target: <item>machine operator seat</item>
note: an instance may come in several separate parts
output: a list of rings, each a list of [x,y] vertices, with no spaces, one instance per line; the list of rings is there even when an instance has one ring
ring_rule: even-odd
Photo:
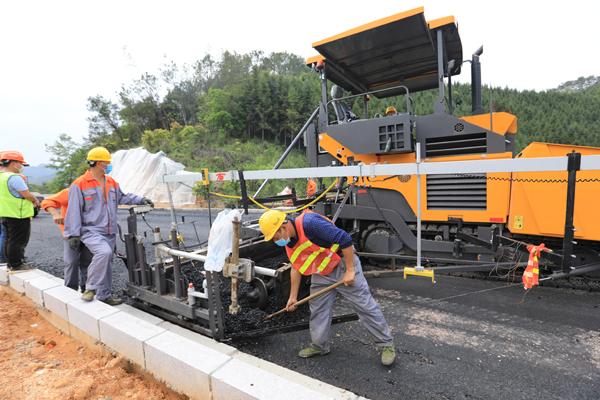
[[[347,105],[343,100],[336,100],[343,97],[343,89],[336,85],[333,85],[330,93],[333,100],[332,103],[338,122],[338,124],[347,122],[358,119],[358,118]]]

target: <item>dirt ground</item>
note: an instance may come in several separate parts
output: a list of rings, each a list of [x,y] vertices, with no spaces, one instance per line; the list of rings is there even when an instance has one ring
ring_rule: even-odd
[[[131,399],[164,399],[171,400],[188,398],[170,390],[163,384],[145,375],[135,372],[130,364],[120,357],[115,357],[107,351],[103,351],[85,346],[56,329],[40,316],[33,306],[4,289],[0,287],[0,372],[0,399],[23,400],[57,400],[100,399],[104,400]]]

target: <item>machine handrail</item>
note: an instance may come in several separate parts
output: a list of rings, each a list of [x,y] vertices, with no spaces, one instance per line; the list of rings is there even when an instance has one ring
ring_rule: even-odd
[[[411,102],[413,101],[410,95],[409,89],[403,85],[400,85],[391,87],[388,88],[375,90],[361,93],[353,95],[346,96],[331,100],[326,103],[326,106],[330,105],[332,102],[352,99],[358,97],[386,91],[396,89],[404,89],[406,93],[405,92],[406,101],[407,113],[410,114],[412,113]]]

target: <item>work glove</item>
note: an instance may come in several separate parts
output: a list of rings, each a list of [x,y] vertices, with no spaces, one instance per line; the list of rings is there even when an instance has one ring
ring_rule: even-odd
[[[73,250],[75,251],[80,249],[81,240],[79,236],[73,236],[68,238],[69,247]]]
[[[143,197],[141,201],[141,204],[144,205],[148,205],[154,208],[154,204],[153,201],[146,197]]]

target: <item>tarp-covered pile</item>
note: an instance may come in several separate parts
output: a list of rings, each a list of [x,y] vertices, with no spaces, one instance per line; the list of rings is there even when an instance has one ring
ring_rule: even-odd
[[[169,203],[169,198],[166,184],[160,182],[163,175],[176,173],[184,170],[185,166],[168,158],[163,152],[151,153],[141,147],[127,150],[120,150],[112,154],[113,170],[110,175],[119,183],[123,191],[137,194],[151,199],[156,203]],[[174,205],[178,207],[195,203],[196,199],[190,188],[178,183],[170,183]]]

